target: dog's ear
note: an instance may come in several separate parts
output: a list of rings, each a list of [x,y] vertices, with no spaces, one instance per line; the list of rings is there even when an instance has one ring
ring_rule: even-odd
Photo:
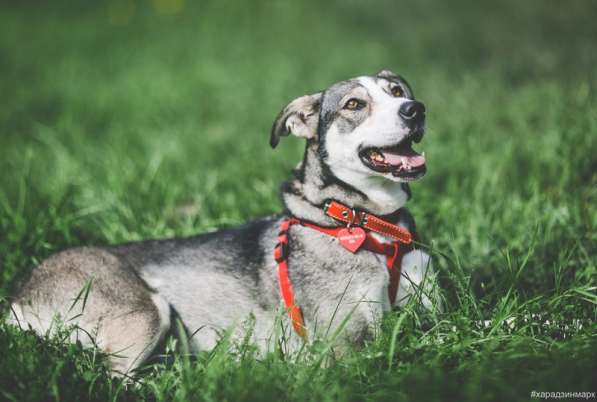
[[[279,142],[281,136],[285,136],[291,134],[309,139],[317,137],[316,136],[322,92],[313,94],[302,96],[289,103],[279,114],[274,122],[271,131],[270,144],[274,149]]]
[[[389,79],[399,79],[400,77],[398,75],[391,71],[386,69],[384,69],[375,74],[377,77]]]

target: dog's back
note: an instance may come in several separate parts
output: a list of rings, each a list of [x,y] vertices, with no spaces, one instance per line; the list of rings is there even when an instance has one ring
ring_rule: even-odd
[[[193,344],[204,349],[215,346],[218,335],[217,330],[224,330],[234,323],[238,323],[252,313],[260,316],[259,325],[271,326],[272,314],[279,302],[276,291],[274,264],[272,257],[265,254],[266,245],[275,241],[275,226],[278,219],[274,217],[252,222],[239,228],[220,231],[183,239],[151,240],[108,247],[87,247],[70,249],[53,255],[33,270],[31,275],[16,295],[10,319],[13,324],[32,329],[42,335],[55,328],[60,322],[76,328],[72,333],[72,340],[78,340],[85,344],[96,344],[107,351],[127,358],[112,358],[114,369],[125,372],[135,367],[147,357],[170,326],[172,308],[191,332],[203,327],[193,338]],[[270,274],[262,268],[268,263],[273,266]]]

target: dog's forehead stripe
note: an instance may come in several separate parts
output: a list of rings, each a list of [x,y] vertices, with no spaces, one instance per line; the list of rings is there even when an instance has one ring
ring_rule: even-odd
[[[358,87],[362,87],[367,91],[368,95],[379,99],[380,97],[389,96],[382,88],[380,81],[369,76],[362,76],[349,80],[340,82],[333,85],[325,91],[324,100],[322,106],[323,111],[335,110],[337,107],[340,100],[348,93]]]
[[[378,99],[381,97],[390,97],[390,95],[383,90],[381,85],[383,81],[379,79],[375,79],[369,76],[362,76],[357,79],[360,84],[368,91],[370,96]]]

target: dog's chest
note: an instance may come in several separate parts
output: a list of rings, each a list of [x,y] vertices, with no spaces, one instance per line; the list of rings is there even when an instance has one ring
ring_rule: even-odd
[[[373,283],[377,286],[387,286],[389,278],[385,255],[372,252],[362,248],[353,253],[340,245],[336,237],[321,233],[305,227],[296,226],[291,229],[289,239],[290,254],[289,259],[289,269],[291,278],[298,286],[315,287],[334,293],[343,289],[349,280],[358,287],[366,287]]]
[[[299,287],[307,289],[315,287],[328,294],[336,295],[339,289],[344,289],[349,281],[355,285],[351,288],[359,289],[358,293],[377,294],[387,294],[390,277],[388,265],[388,259],[385,254],[371,251],[362,247],[353,253],[340,244],[339,239],[334,236],[322,233],[315,230],[297,225],[292,228],[289,234],[290,264],[290,277]],[[372,232],[368,234],[381,244],[393,244],[394,240],[383,235]],[[399,225],[408,229],[408,225]],[[384,298],[380,295],[377,299]],[[322,294],[321,298],[327,296]]]
[[[378,319],[382,311],[388,311],[391,307],[388,295],[389,275],[384,254],[378,254],[362,248],[353,254],[340,245],[335,237],[318,232],[308,228],[296,226],[291,229],[289,239],[290,252],[288,268],[291,281],[295,291],[296,301],[306,315],[307,322],[330,322],[334,316],[343,317],[352,316],[351,324],[357,332],[363,330]]]

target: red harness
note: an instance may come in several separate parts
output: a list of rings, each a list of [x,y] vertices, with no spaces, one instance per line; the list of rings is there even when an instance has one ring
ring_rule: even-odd
[[[301,309],[294,302],[293,290],[288,271],[289,242],[288,231],[291,225],[299,224],[337,238],[340,244],[355,254],[361,247],[366,250],[385,255],[387,267],[390,277],[388,291],[390,302],[394,304],[397,293],[401,271],[401,263],[403,255],[412,249],[412,235],[408,230],[383,220],[377,216],[362,212],[358,212],[335,201],[325,204],[324,210],[327,215],[339,221],[347,223],[347,227],[324,227],[292,217],[287,218],[281,222],[277,243],[274,249],[274,257],[278,265],[279,284],[281,294],[295,330],[302,338],[306,338],[307,334]],[[390,243],[383,243],[374,238],[371,232],[377,232],[395,240]]]

